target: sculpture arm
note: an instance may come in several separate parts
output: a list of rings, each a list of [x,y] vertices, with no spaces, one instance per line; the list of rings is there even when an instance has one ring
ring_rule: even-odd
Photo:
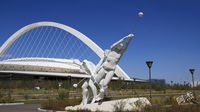
[[[105,59],[101,59],[97,65],[96,64],[95,73],[97,73],[99,71],[104,60]]]
[[[97,73],[100,69],[102,66],[102,65],[105,61],[109,52],[111,52],[109,50],[105,50],[104,52],[104,56],[99,62],[96,66],[95,73]]]
[[[86,71],[87,74],[94,76],[95,70],[95,66],[96,68],[95,64],[87,60],[84,60],[82,64],[82,68]]]
[[[82,62],[81,62],[78,60],[73,60],[73,63],[79,66],[82,66]]]
[[[85,67],[83,67],[83,62],[81,62],[78,60],[73,60],[73,63],[80,67],[80,72],[85,73],[87,73]]]

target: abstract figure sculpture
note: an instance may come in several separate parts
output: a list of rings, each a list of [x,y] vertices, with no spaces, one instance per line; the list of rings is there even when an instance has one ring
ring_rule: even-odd
[[[194,94],[192,92],[188,92],[185,94],[177,97],[176,100],[179,105],[183,104],[188,103],[198,104],[195,100]]]
[[[81,68],[85,73],[91,75],[91,78],[85,81],[82,86],[82,100],[81,105],[85,105],[89,103],[89,99],[92,95],[93,97],[90,103],[99,102],[100,102],[103,100],[105,91],[107,90],[108,86],[109,83],[114,75],[115,70],[118,63],[123,54],[127,48],[133,37],[133,34],[129,34],[129,35],[123,38],[112,45],[109,50],[105,50],[104,52],[104,56],[99,62],[96,66],[91,62],[86,60],[83,61],[81,65],[82,65]],[[99,86],[100,90],[99,94],[97,96],[97,90],[96,85]]]

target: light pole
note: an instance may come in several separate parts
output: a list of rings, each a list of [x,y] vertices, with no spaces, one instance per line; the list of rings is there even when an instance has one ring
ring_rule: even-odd
[[[136,80],[133,76],[132,80],[133,78],[132,85],[132,95],[133,93],[133,89],[134,89],[133,85],[135,84],[135,80]]]
[[[171,87],[173,85],[173,81],[171,81]]]
[[[192,87],[194,96],[195,96],[194,83],[194,75],[195,69],[189,69],[190,72],[192,77]]]
[[[152,97],[151,92],[151,87],[152,89],[151,85],[152,87],[151,80],[151,69],[153,62],[154,61],[146,61],[146,63],[149,69],[149,79],[150,87],[149,85],[150,97],[150,102]]]
[[[10,74],[9,79],[9,92],[8,95],[10,101],[11,99],[11,91],[12,83],[11,85],[12,81],[12,74]]]

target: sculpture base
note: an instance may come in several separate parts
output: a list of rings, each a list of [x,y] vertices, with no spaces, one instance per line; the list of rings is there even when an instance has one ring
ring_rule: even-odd
[[[105,101],[100,104],[98,103],[88,104],[84,106],[81,105],[71,106],[66,107],[65,110],[75,110],[84,109],[88,109],[92,111],[96,111],[97,110],[111,112],[115,110],[117,106],[118,108],[123,107],[124,110],[139,110],[148,105],[152,105],[151,104],[147,98],[143,97],[140,98],[131,98],[116,100],[109,101]]]

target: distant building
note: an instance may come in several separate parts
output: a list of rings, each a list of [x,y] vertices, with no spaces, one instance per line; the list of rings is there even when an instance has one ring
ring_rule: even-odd
[[[200,85],[200,81],[194,81],[194,87],[196,87]],[[190,84],[192,85],[192,81]]]
[[[164,84],[166,83],[165,79],[151,79],[152,84],[153,83],[157,83]]]

